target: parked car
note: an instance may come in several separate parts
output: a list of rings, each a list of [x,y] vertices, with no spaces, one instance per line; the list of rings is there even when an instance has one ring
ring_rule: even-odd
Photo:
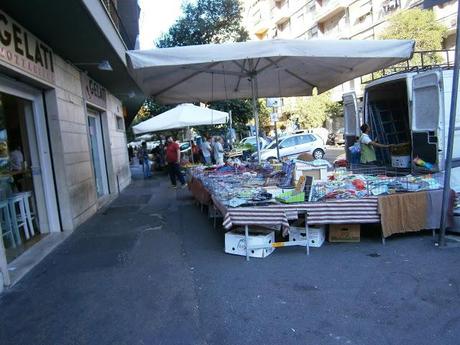
[[[252,136],[244,138],[240,141],[240,144],[248,144],[252,145],[256,150],[256,136]],[[261,144],[261,149],[265,148],[269,143],[267,140],[262,137],[259,136],[259,141]]]
[[[280,158],[286,157],[295,158],[300,154],[305,153],[310,153],[316,159],[321,159],[324,157],[326,149],[323,141],[317,134],[309,133],[302,133],[298,134],[288,135],[280,139],[278,143],[279,147]],[[261,159],[264,160],[277,159],[277,143],[274,141],[261,151]],[[257,152],[251,157],[256,158],[257,156]]]

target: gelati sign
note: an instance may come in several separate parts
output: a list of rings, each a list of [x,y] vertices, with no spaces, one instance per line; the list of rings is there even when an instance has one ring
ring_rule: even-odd
[[[0,10],[0,61],[4,61],[8,64],[18,68],[27,74],[32,75],[47,82],[54,84],[54,76],[53,53],[50,48],[21,26],[5,13]]]
[[[81,82],[83,95],[84,99],[89,103],[105,109],[106,107],[106,89],[95,81],[88,77],[87,73],[81,72],[80,75]]]

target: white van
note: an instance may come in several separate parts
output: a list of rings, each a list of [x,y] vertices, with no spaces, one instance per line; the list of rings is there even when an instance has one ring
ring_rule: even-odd
[[[359,127],[364,121],[371,126],[371,138],[385,144],[411,143],[411,164],[408,168],[408,173],[415,172],[424,173],[424,169],[415,165],[412,161],[416,156],[434,165],[433,171],[440,171],[444,170],[445,153],[447,148],[448,128],[451,100],[453,70],[435,69],[421,72],[412,72],[396,74],[381,78],[368,84],[365,88],[362,115],[359,115],[356,97],[354,93],[343,94],[344,107],[346,145],[347,149],[361,133]],[[453,157],[453,167],[460,166],[455,160],[460,158],[460,129],[455,134]],[[458,167],[452,170],[452,188],[458,191],[460,190],[460,171]],[[379,157],[387,166],[391,166],[391,158],[387,149],[377,149]],[[456,124],[460,127],[460,106],[457,110]]]

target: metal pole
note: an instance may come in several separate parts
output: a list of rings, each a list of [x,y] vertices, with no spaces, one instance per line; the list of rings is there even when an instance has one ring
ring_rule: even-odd
[[[232,123],[233,125],[232,116],[232,110],[230,110],[229,113],[229,131],[230,137],[229,139],[231,148],[233,148],[233,132]]]
[[[277,121],[275,121],[275,131],[276,141],[277,155],[277,159],[280,160],[279,145],[278,147],[279,142],[278,142],[277,125]],[[281,106],[283,101],[281,98],[281,102],[280,105],[277,109],[278,114],[278,118],[279,120],[281,113],[282,115]]]
[[[460,51],[459,47],[460,43],[459,27],[460,21],[460,2],[459,0],[457,10],[457,30],[455,54],[455,59],[452,91],[450,112],[448,134],[447,150],[446,154],[444,172],[444,184],[442,206],[441,220],[439,238],[439,246],[445,246],[445,237],[450,197],[450,183],[452,164],[453,147],[454,143],[455,128],[455,124],[457,109],[457,102],[459,78],[460,56]]]
[[[190,127],[188,127],[187,131],[190,135],[190,149],[192,164],[196,163],[194,161],[193,151],[192,142],[193,141],[192,139],[191,130],[190,132]]]
[[[253,112],[255,121],[256,133],[256,142],[258,161],[259,165],[261,162],[260,150],[259,133],[259,120],[258,116],[257,97],[257,79],[256,75],[254,75],[250,77],[252,93],[253,108]]]
[[[277,125],[277,121],[274,121],[275,133],[275,137],[277,152],[277,159],[280,160],[280,157],[278,143],[278,138]]]

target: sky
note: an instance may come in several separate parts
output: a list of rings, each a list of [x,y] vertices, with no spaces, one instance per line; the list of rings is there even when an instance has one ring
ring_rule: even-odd
[[[186,0],[137,0],[141,10],[139,22],[139,27],[140,31],[139,38],[140,49],[150,49],[155,47],[154,41],[160,37],[162,33],[167,32],[168,28],[181,16],[181,6],[184,1],[190,2]]]

